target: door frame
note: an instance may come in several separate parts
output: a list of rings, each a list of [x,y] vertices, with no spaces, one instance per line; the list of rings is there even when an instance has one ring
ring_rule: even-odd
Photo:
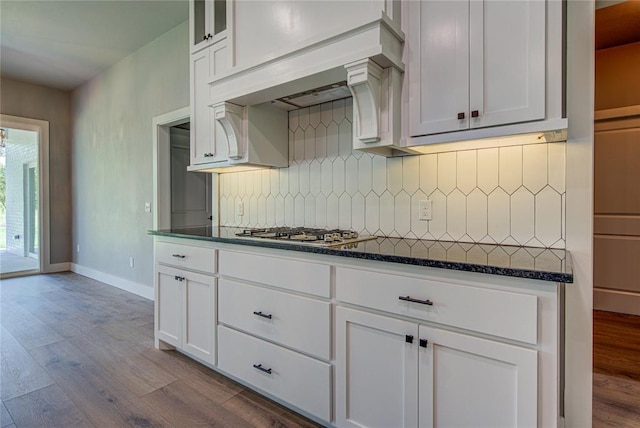
[[[181,108],[152,118],[153,165],[152,169],[153,179],[153,230],[167,229],[171,228],[171,200],[170,153],[170,127],[190,122],[190,106]],[[212,226],[218,226],[218,195],[217,174],[212,173],[212,193],[211,197],[212,203]],[[190,136],[193,138],[193,131]]]
[[[0,114],[0,126],[7,128],[20,129],[38,133],[38,182],[39,190],[38,194],[39,212],[38,218],[39,228],[39,241],[40,249],[38,269],[25,271],[0,274],[0,279],[47,272],[51,269],[50,258],[50,208],[49,167],[49,122],[47,121],[3,114]]]

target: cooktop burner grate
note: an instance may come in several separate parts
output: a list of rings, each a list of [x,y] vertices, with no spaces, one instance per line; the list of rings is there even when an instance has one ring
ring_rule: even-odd
[[[372,236],[361,236],[356,232],[351,230],[335,229],[326,229],[299,227],[275,227],[271,228],[257,228],[245,229],[241,232],[236,233],[236,236],[241,237],[267,239],[282,241],[288,241],[298,243],[311,243],[316,245],[329,246],[336,246],[374,239],[376,238]]]

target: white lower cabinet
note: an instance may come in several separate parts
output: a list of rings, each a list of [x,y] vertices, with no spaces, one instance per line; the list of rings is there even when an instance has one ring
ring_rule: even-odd
[[[303,355],[257,338],[231,329],[223,326],[218,326],[219,356],[218,367],[222,370],[265,392],[281,399],[325,421],[331,421],[331,365]]]
[[[397,427],[537,427],[537,401],[538,389],[537,350],[521,347],[348,308],[338,307],[336,311],[336,374],[337,382],[336,409],[338,426]]]
[[[208,363],[215,364],[216,360],[215,343],[216,293],[216,279],[210,276],[178,269],[166,266],[158,265],[156,269],[156,339],[160,340],[176,347]]]

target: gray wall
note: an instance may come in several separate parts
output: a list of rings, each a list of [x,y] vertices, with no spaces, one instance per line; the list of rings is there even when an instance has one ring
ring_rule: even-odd
[[[49,121],[49,145],[50,199],[50,263],[53,264],[71,261],[71,193],[69,184],[71,176],[70,165],[71,142],[70,131],[70,93],[37,85],[29,84],[9,79],[4,78],[0,79],[0,113],[9,115]]]
[[[73,125],[72,165],[73,225],[73,260],[76,264],[144,285],[153,286],[153,241],[146,231],[152,227],[152,213],[144,213],[144,203],[153,201],[152,160],[152,118],[189,105],[189,67],[188,22],[184,22],[129,56],[72,93]],[[135,268],[129,266],[129,257],[135,257]]]

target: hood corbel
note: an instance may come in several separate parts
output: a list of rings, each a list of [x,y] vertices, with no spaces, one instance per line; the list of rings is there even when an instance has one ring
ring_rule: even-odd
[[[241,140],[242,136],[242,123],[243,107],[227,102],[222,102],[212,106],[214,113],[214,119],[222,126],[227,140],[228,148],[228,155],[230,159],[240,159],[243,157]]]
[[[353,97],[354,120],[353,125],[353,144],[354,148],[367,151],[386,156],[395,156],[405,154],[409,151],[400,146],[400,138],[401,120],[400,115],[401,101],[400,97],[401,91],[402,72],[393,66],[384,69],[368,57],[367,58],[344,65],[347,72],[347,85]]]

